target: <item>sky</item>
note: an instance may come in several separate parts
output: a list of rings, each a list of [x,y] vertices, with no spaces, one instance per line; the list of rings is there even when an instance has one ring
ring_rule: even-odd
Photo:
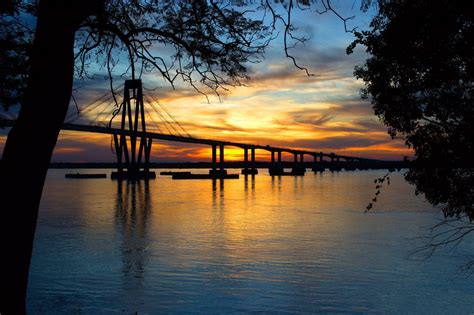
[[[392,140],[379,120],[374,114],[369,100],[361,99],[359,90],[363,87],[363,82],[353,77],[354,66],[363,63],[367,56],[362,48],[357,48],[352,55],[346,55],[346,47],[353,41],[353,35],[345,32],[343,22],[332,13],[321,14],[307,11],[296,13],[294,20],[300,33],[311,38],[304,46],[298,46],[293,52],[299,63],[315,75],[310,77],[295,67],[284,55],[281,36],[271,43],[263,60],[258,64],[252,64],[248,67],[250,79],[244,86],[232,88],[219,99],[211,94],[208,100],[185,85],[180,85],[174,90],[160,79],[159,75],[154,72],[143,76],[143,86],[154,90],[145,92],[150,96],[145,99],[149,129],[169,133],[153,109],[167,110],[192,137],[224,140],[337,153],[346,155],[394,160],[413,153],[400,140]],[[52,158],[53,162],[113,162],[116,158],[111,148],[111,138],[107,135],[62,131]],[[152,150],[152,162],[210,161],[211,148],[207,146],[159,141],[155,141]],[[98,75],[95,80],[76,80],[74,94],[80,108],[85,108],[100,96],[110,93],[103,75]],[[343,16],[356,16],[349,22],[348,27],[367,28],[372,12],[361,12],[357,4],[352,5],[352,1],[334,1],[335,5]],[[89,112],[83,110],[83,116],[91,120],[108,120],[113,109],[112,103],[104,102],[99,109]],[[225,148],[226,160],[243,160],[243,152],[240,148]],[[269,152],[257,150],[257,160],[269,160]],[[0,139],[0,147],[2,151],[6,136],[4,131]],[[75,106],[71,101],[70,110],[71,116],[75,111]],[[150,106],[151,98],[160,102]],[[283,157],[289,160],[291,156]]]

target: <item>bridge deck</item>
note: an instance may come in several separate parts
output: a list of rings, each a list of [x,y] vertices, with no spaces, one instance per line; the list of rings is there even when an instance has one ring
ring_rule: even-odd
[[[134,134],[138,137],[142,137],[168,141],[190,143],[208,145],[214,145],[218,146],[220,145],[237,147],[245,149],[260,149],[269,151],[286,152],[293,154],[301,154],[315,156],[320,156],[321,152],[316,152],[304,150],[277,147],[266,145],[251,144],[228,141],[214,140],[172,135],[152,132],[138,132]],[[99,126],[92,126],[73,124],[64,124],[62,130],[78,131],[85,132],[108,134],[126,135],[130,135],[130,131]],[[322,153],[322,156],[327,157],[339,158],[346,160],[353,160],[369,162],[374,162],[379,160],[340,155],[331,153]],[[0,120],[0,127],[12,127],[16,120]]]

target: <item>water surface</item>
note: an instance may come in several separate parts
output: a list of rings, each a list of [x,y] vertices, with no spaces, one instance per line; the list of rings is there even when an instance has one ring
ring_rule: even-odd
[[[374,194],[373,180],[383,175],[384,171],[363,171],[314,174],[309,172],[303,177],[269,177],[263,169],[258,176],[225,181],[195,180],[173,181],[170,177],[160,176],[148,183],[122,183],[108,179],[77,180],[64,178],[64,174],[76,170],[49,170],[41,206],[30,275],[28,306],[30,313],[100,314],[213,313],[245,312],[292,313],[337,312],[360,313],[423,313],[466,314],[474,312],[474,282],[464,273],[459,273],[459,267],[466,263],[474,249],[474,243],[468,239],[452,252],[443,251],[425,261],[413,260],[410,255],[420,244],[415,238],[427,235],[427,228],[438,222],[440,213],[415,194],[413,188],[405,183],[400,175],[393,175],[391,185],[385,188],[373,211],[365,215],[363,210]],[[98,170],[80,170],[94,173]]]

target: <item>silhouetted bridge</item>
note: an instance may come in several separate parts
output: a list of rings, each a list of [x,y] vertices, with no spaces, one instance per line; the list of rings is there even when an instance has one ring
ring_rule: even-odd
[[[127,80],[125,83],[123,101],[113,114],[108,126],[102,126],[67,123],[67,118],[61,129],[104,134],[109,134],[113,136],[118,165],[118,171],[113,173],[113,178],[125,178],[134,179],[155,177],[155,173],[149,170],[151,147],[153,139],[177,142],[207,145],[212,146],[212,168],[209,173],[209,178],[224,178],[228,176],[224,166],[225,147],[235,147],[243,149],[244,157],[244,167],[241,174],[258,174],[255,165],[255,150],[260,149],[270,152],[271,160],[269,171],[270,175],[304,175],[306,169],[305,156],[312,159],[312,171],[321,172],[327,168],[332,171],[338,171],[343,168],[349,170],[375,168],[392,168],[392,162],[328,153],[263,145],[251,144],[236,142],[197,138],[190,136],[178,122],[167,112],[165,113],[180,127],[172,126],[169,121],[163,120],[166,115],[155,110],[156,116],[160,116],[169,133],[147,131],[146,126],[141,80]],[[291,172],[284,172],[282,157],[284,152],[292,154],[294,158]],[[0,127],[13,127],[15,119],[0,119]],[[121,120],[118,128],[112,125],[113,117],[121,115]],[[171,134],[171,130],[176,131],[179,135]],[[216,157],[219,148],[219,159]]]

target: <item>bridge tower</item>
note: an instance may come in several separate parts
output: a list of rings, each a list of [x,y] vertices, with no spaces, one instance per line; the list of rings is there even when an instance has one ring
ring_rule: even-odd
[[[147,139],[145,135],[146,131],[146,125],[142,86],[141,80],[125,80],[124,93],[123,101],[118,113],[121,117],[120,131],[113,134],[115,149],[117,160],[118,168],[117,172],[112,172],[111,179],[152,179],[156,177],[155,172],[150,172],[149,167],[149,161],[152,144],[152,138]]]

